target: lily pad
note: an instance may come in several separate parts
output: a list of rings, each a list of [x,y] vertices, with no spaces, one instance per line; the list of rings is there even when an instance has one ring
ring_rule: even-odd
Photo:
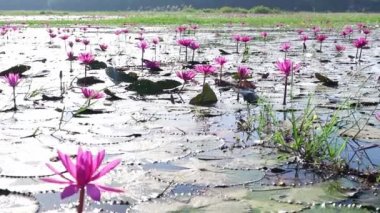
[[[142,79],[133,83],[127,87],[128,90],[135,91],[139,94],[142,95],[157,95],[162,93],[167,89],[172,89],[181,85],[181,83],[177,81],[173,80],[164,80],[156,82],[146,79]]]
[[[25,72],[29,70],[31,67],[32,66],[24,65],[18,65],[14,66],[4,71],[0,72],[0,76],[5,76],[9,74],[10,73],[19,73],[17,74],[21,75]]]
[[[31,197],[9,193],[11,194],[0,196],[0,204],[1,212],[5,213],[24,212],[37,212],[39,208],[39,204]]]
[[[96,70],[103,69],[107,68],[107,64],[101,61],[98,61],[96,60],[92,62],[89,66],[91,70]]]
[[[197,96],[192,99],[191,98],[190,104],[200,106],[205,106],[214,104],[218,101],[217,97],[215,93],[210,87],[207,83],[203,86],[203,88],[202,93],[197,95]]]
[[[127,87],[128,90],[135,91],[140,95],[155,95],[160,94],[164,91],[163,90],[157,83],[150,80],[145,79],[141,79],[133,83]]]
[[[326,183],[317,184],[310,186],[299,188],[291,188],[288,192],[276,195],[273,198],[278,201],[289,202],[289,201],[296,202],[300,202],[308,204],[318,203],[335,202],[347,199],[348,195],[343,193],[343,190],[336,188],[334,182],[324,182]]]
[[[182,83],[178,81],[174,80],[164,80],[160,81],[156,82],[156,83],[160,88],[164,90],[167,89],[173,89],[181,85],[182,85]]]
[[[338,85],[338,81],[334,81],[327,77],[319,73],[315,73],[315,77],[320,81],[322,82],[324,86],[331,87],[337,87]]]
[[[104,83],[104,81],[97,78],[93,76],[87,76],[89,77],[80,78],[77,80],[77,84],[80,86],[89,86],[100,83]]]
[[[175,183],[188,184],[195,183],[201,185],[207,185],[219,187],[224,187],[244,184],[254,182],[260,180],[264,177],[265,173],[261,171],[257,170],[238,170],[224,169],[213,166],[212,167],[213,161],[208,161],[200,160],[196,158],[192,158],[179,161],[174,165],[188,169],[183,169],[178,171],[156,170],[151,171],[152,175],[159,178],[169,182],[174,181]]]
[[[116,85],[121,83],[123,82],[132,83],[137,81],[138,80],[138,76],[136,73],[132,72],[126,73],[122,71],[119,71],[113,67],[108,67],[107,69],[106,67],[106,72],[107,76],[111,78],[111,79]]]
[[[231,53],[226,51],[222,49],[219,49],[220,54],[223,55],[231,55]]]

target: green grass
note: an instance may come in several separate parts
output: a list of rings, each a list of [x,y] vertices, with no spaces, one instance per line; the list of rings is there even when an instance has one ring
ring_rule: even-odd
[[[250,26],[257,27],[271,27],[279,23],[282,23],[291,27],[307,27],[317,25],[324,27],[340,27],[349,24],[354,24],[360,22],[371,24],[378,24],[380,19],[380,14],[376,13],[315,13],[307,12],[271,14],[263,15],[254,14],[250,13],[246,14],[240,13],[222,13],[216,10],[207,13],[197,10],[190,12],[185,12],[181,11],[173,12],[125,12],[121,11],[111,12],[77,12],[55,11],[43,11],[43,15],[40,11],[0,11],[0,15],[13,16],[21,15],[25,16],[48,15],[53,15],[58,17],[57,19],[48,21],[38,20],[22,21],[32,26],[39,26],[48,23],[54,26],[64,26],[76,24],[87,24],[109,26],[120,26],[124,24],[157,25],[176,25],[194,23],[202,25],[217,26],[221,26],[230,23],[239,24],[243,22]],[[82,20],[76,20],[64,19],[63,15],[82,15],[87,17],[98,16],[107,17],[102,19],[91,18]]]

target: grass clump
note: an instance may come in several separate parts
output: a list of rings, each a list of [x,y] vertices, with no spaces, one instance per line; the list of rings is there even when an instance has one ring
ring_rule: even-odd
[[[256,14],[277,14],[281,12],[279,9],[272,8],[261,5],[257,5],[259,6],[256,6],[250,9],[249,12]]]

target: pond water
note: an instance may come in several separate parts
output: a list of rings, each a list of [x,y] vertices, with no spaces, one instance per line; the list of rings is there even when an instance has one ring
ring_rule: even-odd
[[[203,77],[199,74],[193,82],[187,85],[180,96],[172,91],[157,95],[142,96],[126,89],[129,83],[116,81],[108,76],[105,69],[91,70],[86,73],[105,82],[92,85],[93,89],[102,90],[106,88],[123,99],[115,101],[100,99],[90,107],[104,112],[97,114],[85,114],[75,118],[72,112],[80,108],[85,101],[75,79],[84,77],[84,66],[75,61],[71,73],[66,54],[70,47],[57,37],[51,45],[47,28],[22,28],[15,32],[9,32],[0,39],[0,69],[5,70],[18,64],[29,65],[30,69],[23,74],[22,82],[16,87],[18,111],[6,110],[12,108],[12,89],[0,83],[0,144],[0,188],[4,191],[0,196],[0,206],[3,212],[74,212],[78,195],[64,200],[60,199],[61,185],[42,182],[40,178],[54,175],[44,164],[50,163],[61,172],[66,171],[57,159],[57,150],[75,155],[79,146],[95,151],[105,149],[107,154],[105,161],[121,159],[122,163],[98,182],[123,189],[124,193],[102,193],[102,202],[86,201],[87,212],[258,212],[262,211],[349,212],[377,211],[380,207],[379,185],[370,186],[355,175],[341,175],[332,177],[329,171],[322,173],[290,163],[291,156],[286,159],[272,146],[267,146],[257,133],[242,130],[240,124],[248,119],[248,115],[258,114],[258,106],[248,104],[241,98],[237,101],[237,89],[232,87],[222,88],[215,85],[216,75],[206,79],[218,97],[218,103],[207,107],[189,105],[189,101],[202,90]],[[373,29],[369,39],[369,48],[363,50],[362,62],[358,65],[351,56],[355,56],[356,50],[349,39],[339,36],[339,29],[323,31],[330,37],[323,44],[323,53],[315,51],[320,48],[314,39],[307,41],[307,53],[302,52],[302,43],[294,29],[282,28],[255,29],[240,26],[211,28],[201,27],[197,32],[183,35],[198,40],[202,47],[195,54],[195,61],[212,62],[221,49],[229,53],[224,79],[232,82],[237,65],[245,64],[253,70],[252,80],[257,88],[255,92],[273,105],[278,117],[283,117],[282,99],[284,84],[283,76],[276,70],[274,63],[285,54],[278,49],[281,43],[289,41],[293,45],[287,57],[303,64],[300,73],[294,76],[293,98],[285,109],[302,110],[306,105],[309,94],[321,120],[326,119],[347,99],[353,103],[360,103],[357,108],[350,108],[339,111],[341,115],[352,114],[341,121],[343,131],[351,126],[353,116],[365,127],[342,155],[350,161],[350,166],[366,173],[379,170],[380,122],[372,115],[380,100],[380,52],[379,29]],[[157,58],[161,63],[162,72],[140,71],[141,50],[136,47],[139,28],[129,27],[131,32],[126,35],[115,36],[114,32],[117,28],[102,28],[98,29],[90,28],[85,32],[78,29],[71,33],[68,41],[74,41],[73,51],[76,55],[81,52],[91,51],[99,61],[107,62],[107,66],[137,73],[140,79],[149,79],[155,81],[168,79],[179,80],[174,72],[184,69],[184,51],[180,52],[174,27],[145,27],[144,37],[150,42],[154,36],[162,39],[157,49]],[[266,42],[259,39],[249,43],[249,56],[243,64],[243,54],[234,53],[236,47],[230,36],[236,33],[258,36],[263,29],[269,32],[270,40]],[[318,72],[340,83],[338,87],[326,87],[313,76]],[[65,91],[62,100],[50,101],[43,99],[41,95],[60,96],[60,70],[63,74],[62,80]],[[345,45],[347,49],[342,55],[336,55],[335,42]],[[145,59],[153,60],[155,51],[152,46],[144,54]],[[75,43],[74,38],[87,38],[91,43],[85,48],[82,43]],[[102,53],[97,46],[101,43],[109,44],[109,49]],[[355,128],[345,132],[346,136],[353,137],[357,132]],[[358,37],[356,30],[353,37]]]

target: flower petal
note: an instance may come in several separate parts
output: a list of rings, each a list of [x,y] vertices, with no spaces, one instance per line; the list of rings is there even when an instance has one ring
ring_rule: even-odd
[[[99,185],[97,185],[97,187],[104,191],[113,192],[115,192],[120,193],[125,191],[123,190],[107,186]]]
[[[79,188],[75,185],[70,185],[66,187],[65,187],[62,193],[61,194],[61,199],[64,199],[73,195],[79,191]]]
[[[62,173],[57,170],[51,165],[47,163],[46,164],[46,165],[50,170],[54,172],[54,174],[58,175],[64,179],[69,180],[67,181],[71,181],[71,180],[65,177]]]
[[[122,161],[119,159],[113,161],[108,164],[103,168],[95,175],[91,178],[91,181],[93,181],[97,179],[98,179],[106,174],[117,166]]]
[[[59,180],[52,178],[41,178],[42,181],[51,183],[60,184],[69,184],[73,182],[67,181]]]
[[[97,156],[93,158],[92,167],[93,165],[93,171],[91,172],[95,173],[97,171],[101,164],[105,156],[105,150],[103,150],[97,153],[99,154],[95,155]]]
[[[69,173],[75,178],[76,178],[76,170],[75,166],[71,160],[69,155],[67,155],[58,150],[58,156],[64,166]]]
[[[86,187],[87,189],[87,193],[92,199],[96,201],[100,201],[101,195],[101,193],[99,189],[96,185],[92,184],[88,184]]]

